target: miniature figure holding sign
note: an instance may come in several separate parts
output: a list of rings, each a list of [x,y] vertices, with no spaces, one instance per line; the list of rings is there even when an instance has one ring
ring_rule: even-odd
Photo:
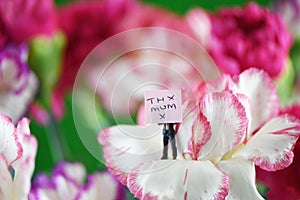
[[[163,131],[163,143],[164,147],[163,152],[162,159],[168,159],[168,142],[170,142],[172,149],[173,155],[173,159],[176,159],[177,155],[177,150],[175,138],[176,130],[176,123],[180,123],[182,121],[181,98],[181,90],[154,90],[150,91],[145,91],[145,103],[146,123],[153,123],[164,124]]]

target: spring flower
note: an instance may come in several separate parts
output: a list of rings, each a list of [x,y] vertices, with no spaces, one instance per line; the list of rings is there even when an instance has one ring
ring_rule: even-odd
[[[39,174],[36,178],[31,189],[29,200],[42,199],[50,199],[63,200],[67,199],[86,200],[106,199],[110,200],[117,199],[125,199],[125,188],[116,181],[113,176],[106,172],[98,172],[94,174],[88,176],[88,180],[85,185],[86,172],[82,164],[77,163],[73,163],[61,162],[55,168],[52,173],[52,177],[50,178],[44,174]]]
[[[15,123],[27,110],[28,106],[32,101],[34,96],[37,89],[38,84],[36,76],[31,72],[27,64],[27,49],[25,45],[18,46],[9,46],[4,49],[0,52],[0,112],[9,116]]]
[[[41,34],[46,35],[52,34],[56,25],[56,21],[53,0],[4,0],[0,2],[0,11],[1,31],[0,35],[3,35],[7,38],[6,41],[12,41],[18,44],[27,41],[37,34]],[[0,49],[2,47],[0,41]],[[1,43],[5,45],[5,42]]]
[[[37,150],[37,142],[34,136],[30,135],[29,124],[29,120],[25,118],[19,121],[17,127],[15,128],[12,122],[8,117],[1,114],[0,117],[1,131],[0,150],[0,171],[1,175],[0,192],[0,199],[5,200],[23,200],[27,199],[31,184],[31,176],[32,176],[35,164],[35,158]]]
[[[176,137],[180,157],[176,160],[160,160],[162,145],[161,134],[162,128],[157,125],[136,126],[122,125],[111,127],[102,131],[99,135],[99,141],[103,146],[104,157],[109,170],[124,184],[128,186],[130,190],[137,198],[144,199],[226,199],[263,199],[256,190],[255,181],[255,165],[270,172],[285,168],[292,162],[293,156],[292,149],[300,133],[300,121],[290,115],[278,115],[279,109],[279,102],[275,87],[267,73],[254,69],[250,69],[241,74],[237,79],[226,75],[219,80],[207,83],[202,87],[198,87],[197,99],[186,99],[184,104],[183,119]]]
[[[211,25],[211,40],[208,48],[217,65],[226,73],[237,75],[248,68],[260,66],[264,70],[273,78],[278,77],[282,71],[292,43],[292,38],[283,21],[280,17],[270,11],[266,8],[262,8],[254,3],[249,3],[243,8],[231,8],[221,9],[218,13],[210,15]]]
[[[61,95],[62,96],[72,88],[79,68],[82,63],[91,50],[106,39],[116,34],[133,28],[146,27],[163,27],[183,32],[187,34],[192,32],[184,20],[173,14],[164,10],[142,4],[136,1],[118,0],[119,1],[107,0],[106,1],[96,2],[78,2],[61,7],[58,11],[59,26],[66,34],[68,41],[61,78],[57,87],[57,93],[63,94]],[[132,69],[132,63],[137,63],[143,60],[144,56],[134,55],[129,63],[129,59],[123,61],[121,68]],[[110,110],[110,102],[112,94],[105,93],[103,88],[99,92],[102,99],[107,110]],[[125,106],[122,106],[122,109],[117,109],[116,113],[124,113]],[[117,76],[119,72],[116,70],[109,76]],[[107,84],[112,87],[114,83],[108,82]],[[167,65],[169,60],[165,59]],[[99,68],[103,68],[106,66],[99,66]],[[122,69],[117,70],[122,72]]]
[[[289,200],[300,199],[300,186],[299,182],[300,178],[300,141],[299,139],[295,145],[294,152],[294,160],[292,164],[288,167],[286,169],[274,172],[268,172],[264,170],[257,169],[257,175],[258,179],[267,185],[270,189],[266,194],[269,199],[277,200],[284,199]],[[296,104],[281,111],[283,113],[287,113],[295,116],[300,119],[300,105]]]

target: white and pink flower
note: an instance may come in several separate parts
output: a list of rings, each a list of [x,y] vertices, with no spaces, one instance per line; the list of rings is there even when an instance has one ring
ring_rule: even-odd
[[[176,135],[179,154],[178,160],[160,160],[163,147],[162,140],[162,127],[156,125],[136,126],[122,125],[111,127],[101,132],[99,136],[99,141],[103,146],[104,157],[109,170],[124,184],[128,186],[130,190],[137,198],[144,199],[244,199],[263,199],[257,191],[255,183],[255,165],[269,171],[275,171],[287,167],[293,160],[293,147],[300,134],[300,120],[290,115],[279,115],[279,102],[275,87],[270,78],[265,72],[254,69],[244,71],[239,77],[233,78],[224,74],[219,80],[202,84],[198,83],[195,87],[196,98],[185,100],[184,105],[183,120]]]
[[[31,177],[33,173],[35,164],[35,158],[37,150],[37,142],[34,136],[30,135],[29,124],[29,120],[25,118],[19,121],[17,127],[15,128],[10,118],[4,115],[0,114],[1,139],[0,142],[0,175],[1,179],[0,186],[0,199],[5,200],[23,200],[27,199],[31,184]]]
[[[29,105],[34,98],[38,85],[38,81],[35,75],[31,72],[27,63],[27,58],[28,50],[26,45],[21,45],[19,46],[8,46],[0,51],[0,112],[4,114],[9,116],[14,122],[18,121],[27,110]]]
[[[112,200],[116,199],[120,200],[125,198],[125,189],[112,175],[107,172],[98,172],[87,177],[87,183],[85,183],[86,175],[87,175],[83,165],[79,163],[73,163],[61,162],[53,170],[51,178],[44,174],[39,174],[36,178],[31,189],[29,200],[50,199],[63,200],[67,199],[82,200],[90,200],[103,199]]]

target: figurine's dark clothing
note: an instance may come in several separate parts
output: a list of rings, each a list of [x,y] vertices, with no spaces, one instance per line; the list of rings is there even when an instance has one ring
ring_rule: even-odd
[[[172,149],[173,155],[173,159],[176,159],[177,155],[177,151],[175,138],[175,134],[174,125],[176,124],[171,123],[169,124],[169,128],[168,130],[166,124],[164,124],[163,133],[163,144],[164,146],[162,159],[167,159],[168,157],[168,145],[169,139]]]

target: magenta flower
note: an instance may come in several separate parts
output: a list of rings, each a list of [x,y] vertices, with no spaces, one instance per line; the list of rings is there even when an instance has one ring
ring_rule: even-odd
[[[1,137],[0,144],[0,174],[1,178],[0,189],[0,199],[5,200],[23,200],[27,199],[29,192],[31,184],[31,177],[33,173],[35,164],[35,158],[37,150],[37,142],[34,136],[30,135],[29,124],[29,119],[24,118],[18,122],[17,128],[15,128],[10,118],[0,114]],[[15,172],[13,177],[9,170],[9,166]]]
[[[32,38],[35,34],[43,34],[47,35],[52,34],[54,30],[56,25],[56,21],[54,7],[52,0],[4,0],[0,2],[0,24],[1,30],[0,37],[4,35],[7,40],[17,42],[15,43],[20,43]],[[1,44],[3,44],[3,36],[0,40],[0,48],[2,47]]]
[[[92,175],[88,175],[88,181],[85,185],[86,172],[82,164],[76,163],[72,163],[60,162],[55,168],[52,173],[52,177],[50,178],[44,174],[39,174],[36,178],[31,189],[29,197],[30,200],[47,199],[66,200],[64,199],[87,200],[107,199],[109,200],[120,199],[120,200],[125,198],[125,188],[121,184],[117,182],[113,176],[106,172],[98,172]]]
[[[24,114],[32,100],[34,96],[38,86],[38,82],[36,77],[30,70],[27,64],[27,45],[21,45],[19,46],[9,46],[0,51],[0,112],[9,116],[15,122]]]
[[[287,58],[292,42],[292,38],[281,18],[267,9],[259,7],[256,3],[249,3],[243,8],[231,8],[221,9],[218,13],[210,15],[211,25],[212,23],[211,40],[209,46],[210,53],[216,63],[224,72],[232,75],[236,75],[245,70],[251,67],[258,67],[264,70],[273,78],[278,77],[284,70],[284,64]]]
[[[225,75],[219,80],[208,83],[203,87],[199,87],[198,94],[198,99],[185,99],[183,121],[180,126],[176,138],[179,154],[178,160],[160,160],[161,152],[163,148],[161,137],[162,128],[157,125],[135,126],[123,125],[111,127],[99,133],[99,141],[103,146],[104,157],[109,170],[124,184],[128,186],[130,190],[137,198],[144,199],[233,199],[263,199],[256,190],[255,181],[255,165],[270,171],[275,171],[285,168],[292,162],[293,156],[292,149],[300,134],[300,121],[290,115],[278,115],[279,103],[275,87],[267,73],[254,69],[250,69],[241,74],[237,80]]]

